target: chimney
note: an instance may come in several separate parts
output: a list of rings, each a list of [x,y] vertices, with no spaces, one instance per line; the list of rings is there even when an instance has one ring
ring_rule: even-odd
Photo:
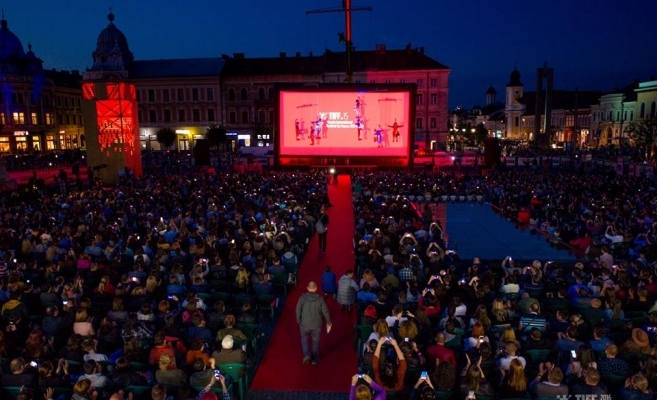
[[[314,56],[313,55],[312,51],[310,51],[309,54],[310,57]]]
[[[385,44],[381,44],[380,47],[380,52],[381,54],[385,54],[386,50],[386,46]]]
[[[222,54],[221,57],[223,60],[226,60],[230,58],[230,56],[226,54]]]
[[[412,49],[412,45],[413,44],[410,43],[406,44],[406,45],[405,49],[408,54],[410,54]]]
[[[424,47],[422,46],[420,47],[419,48],[420,54],[424,54]]]
[[[280,52],[279,55],[280,58],[284,58],[286,57],[286,53],[284,52]]]

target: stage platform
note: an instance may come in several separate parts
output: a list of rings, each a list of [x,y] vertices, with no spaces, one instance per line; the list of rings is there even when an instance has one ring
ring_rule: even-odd
[[[507,255],[517,260],[564,261],[576,262],[577,258],[573,255],[569,255],[567,250],[559,250],[548,243],[545,237],[539,234],[531,235],[529,229],[521,230],[516,228],[512,222],[506,220],[494,212],[488,204],[470,203],[447,203],[445,213],[445,230],[449,235],[449,248],[457,250],[459,257],[466,260],[478,257],[483,260],[497,260],[502,261]]]

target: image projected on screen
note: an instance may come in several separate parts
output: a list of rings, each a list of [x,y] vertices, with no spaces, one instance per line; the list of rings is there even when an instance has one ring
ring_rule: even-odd
[[[409,145],[409,91],[402,91],[318,92],[281,90],[280,94],[279,141],[280,156],[342,156],[355,155],[360,156],[399,157],[408,155]]]

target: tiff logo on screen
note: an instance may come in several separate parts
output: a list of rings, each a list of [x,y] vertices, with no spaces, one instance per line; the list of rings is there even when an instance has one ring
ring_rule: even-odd
[[[556,396],[556,400],[568,400],[574,397],[575,400],[612,400],[612,396],[609,394],[595,395],[597,394],[576,394],[572,395],[560,395]]]

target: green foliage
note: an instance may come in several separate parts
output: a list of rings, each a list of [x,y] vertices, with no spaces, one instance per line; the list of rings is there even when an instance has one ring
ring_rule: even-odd
[[[652,115],[643,119],[631,122],[630,124],[625,127],[624,132],[629,134],[630,138],[635,145],[644,149],[644,151],[649,158],[652,152],[653,147],[657,138],[656,136],[657,132],[657,117]]]
[[[205,138],[209,141],[211,145],[218,147],[226,143],[227,133],[227,129],[222,125],[213,125],[208,127],[205,134]]]
[[[170,128],[165,127],[160,129],[156,132],[156,137],[158,142],[162,145],[167,148],[171,147],[176,141],[176,133]]]

